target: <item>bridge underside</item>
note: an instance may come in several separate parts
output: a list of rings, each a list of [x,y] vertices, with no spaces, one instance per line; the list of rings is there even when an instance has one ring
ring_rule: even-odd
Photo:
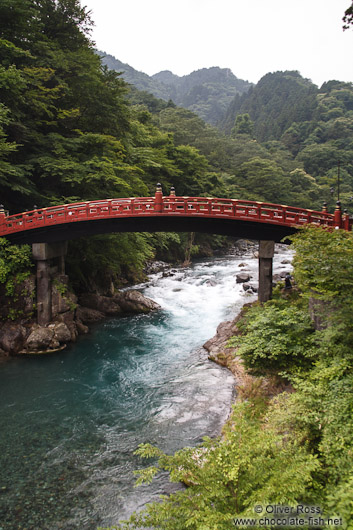
[[[44,227],[7,235],[7,239],[17,244],[49,243],[69,240],[101,234],[117,232],[197,232],[222,235],[257,240],[271,240],[279,243],[283,238],[296,232],[297,228],[259,222],[228,219],[224,219],[184,216],[173,216],[160,214],[157,216],[101,219],[73,222]]]

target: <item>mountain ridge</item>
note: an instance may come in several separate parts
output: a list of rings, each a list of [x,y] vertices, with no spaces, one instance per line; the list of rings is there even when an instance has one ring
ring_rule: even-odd
[[[237,78],[229,68],[221,68],[217,66],[196,70],[184,76],[179,76],[168,70],[161,71],[151,76],[135,69],[129,65],[102,51],[98,51],[104,65],[113,70],[120,72],[125,81],[140,90],[148,92],[161,99],[167,101],[172,100],[177,105],[192,111],[208,123],[216,125],[223,120],[229,106],[236,95],[241,95],[247,92],[253,84]]]

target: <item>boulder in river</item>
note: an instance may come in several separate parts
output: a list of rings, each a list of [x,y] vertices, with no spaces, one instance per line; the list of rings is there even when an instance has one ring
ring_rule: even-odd
[[[32,331],[26,341],[26,346],[27,350],[32,351],[41,351],[49,349],[51,344],[54,339],[54,329],[48,327],[36,326]]]
[[[95,293],[85,293],[80,296],[79,300],[79,304],[87,308],[93,309],[102,313],[106,315],[112,316],[120,314],[122,310],[116,299],[116,295],[112,297],[103,296]]]
[[[113,299],[120,307],[122,311],[130,313],[146,313],[151,311],[156,310],[161,308],[161,306],[150,298],[146,297],[140,292],[136,290],[130,290],[122,292],[116,293],[113,298]]]
[[[65,343],[71,341],[71,334],[70,330],[67,325],[63,322],[55,322],[55,323],[48,326],[50,328],[54,330],[54,339],[60,343]]]
[[[241,272],[237,274],[236,275],[236,283],[241,283],[248,282],[251,278],[250,274],[249,274],[246,272]]]
[[[144,269],[144,272],[149,275],[150,274],[154,274],[160,272],[162,272],[170,268],[170,266],[168,263],[161,261],[153,261],[147,263]]]
[[[249,293],[249,294],[253,293],[257,293],[258,291],[258,287],[257,285],[253,283],[246,282],[242,284],[244,291],[250,292]]]
[[[97,322],[101,320],[105,317],[104,313],[95,309],[90,308],[81,306],[79,306],[76,311],[76,317],[77,321],[81,322],[84,324],[91,324]]]
[[[100,319],[100,314],[108,316],[112,316],[127,313],[146,313],[160,308],[159,304],[146,297],[140,292],[136,290],[129,290],[115,293],[112,297],[107,297],[92,293],[88,293],[81,295],[79,302],[83,307],[78,308],[76,315],[78,319],[84,323],[88,323]],[[95,310],[95,314],[91,312]]]

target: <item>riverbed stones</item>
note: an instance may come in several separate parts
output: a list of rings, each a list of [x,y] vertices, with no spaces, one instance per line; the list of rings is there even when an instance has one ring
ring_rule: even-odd
[[[54,339],[60,343],[65,343],[71,341],[71,334],[70,330],[67,325],[63,322],[57,322],[48,326],[50,328],[51,326],[54,331]]]
[[[81,306],[79,306],[76,311],[76,317],[79,323],[80,321],[84,324],[91,324],[97,322],[101,320],[105,317],[104,313],[95,309],[90,308]]]
[[[76,314],[75,310],[71,310],[64,313],[60,314],[56,317],[56,322],[61,322],[65,324],[69,330],[71,334],[71,341],[76,341],[76,340],[78,336],[78,332],[76,324]]]
[[[234,353],[235,349],[233,348],[227,348],[227,344],[230,337],[237,333],[235,321],[226,321],[219,324],[216,331],[216,335],[212,338],[207,341],[203,346],[207,351],[211,360],[213,360],[213,357],[218,354],[222,349],[227,350],[227,353]]]
[[[74,293],[69,290],[69,277],[66,275],[56,275],[52,284],[52,316],[53,318],[59,314],[69,311],[76,306],[77,302],[77,297]]]
[[[161,261],[150,261],[152,262],[147,262],[147,263],[144,269],[145,274],[149,274],[147,275],[154,274],[160,272],[162,272],[170,268],[170,266],[168,263]]]
[[[251,275],[246,272],[241,272],[237,274],[236,275],[236,283],[242,283],[249,282],[250,278],[251,280]]]
[[[84,324],[88,324],[100,320],[106,316],[115,316],[126,313],[147,313],[161,308],[158,304],[137,290],[126,290],[128,291],[118,292],[111,297],[107,297],[92,293],[87,293],[81,296],[79,300],[81,304],[76,312],[76,318]]]
[[[89,331],[89,327],[82,322],[83,321],[77,320],[76,321],[76,327],[79,334],[87,334]]]
[[[54,339],[54,329],[47,327],[37,326],[30,334],[26,341],[26,346],[27,350],[32,351],[41,351],[49,349],[50,345]]]
[[[80,305],[92,309],[96,310],[104,314],[104,315],[113,316],[120,314],[122,310],[120,306],[115,299],[116,294],[114,297],[108,297],[104,296],[94,293],[86,293],[80,296],[79,301]]]
[[[152,311],[157,310],[161,308],[161,306],[150,298],[146,297],[140,292],[136,290],[127,290],[129,291],[122,292],[115,294],[113,298],[120,306],[122,311],[130,313],[146,313]]]
[[[11,354],[21,350],[25,341],[26,335],[26,328],[22,325],[17,323],[7,322],[1,326],[0,331],[0,346],[2,350]]]
[[[246,282],[242,284],[243,290],[249,293],[249,294],[253,293],[257,293],[258,291],[258,286],[254,283],[252,283]]]

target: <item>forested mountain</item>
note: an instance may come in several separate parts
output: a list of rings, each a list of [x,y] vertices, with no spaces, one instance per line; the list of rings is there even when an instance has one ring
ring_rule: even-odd
[[[243,128],[245,117],[252,130],[246,131],[269,149],[280,150],[294,162],[297,167],[303,167],[306,172],[312,176],[325,192],[326,201],[329,195],[328,188],[333,186],[335,197],[337,193],[338,166],[340,170],[340,197],[346,205],[350,205],[353,187],[353,84],[336,81],[325,82],[320,89],[310,81],[301,77],[299,73],[287,71],[268,74],[261,79],[258,84],[250,89],[248,93],[234,98],[222,126],[228,134],[234,134],[242,122]]]
[[[208,123],[217,125],[224,115],[231,101],[235,95],[246,93],[252,84],[239,79],[232,73],[230,69],[222,69],[218,67],[200,69],[182,77],[175,75],[167,71],[155,74],[152,78],[168,87],[170,98],[178,105],[194,112]]]
[[[121,77],[129,84],[141,91],[145,91],[153,94],[156,98],[160,98],[166,101],[170,100],[170,93],[169,88],[162,83],[142,72],[138,71],[129,65],[120,61],[111,55],[101,51],[97,51],[97,54],[101,57],[102,63],[108,67],[108,69],[121,73]]]
[[[254,134],[259,141],[278,140],[286,129],[295,121],[310,121],[313,116],[318,88],[309,80],[303,78],[297,71],[287,71],[266,74],[255,86],[251,87],[247,94],[236,96],[229,107],[223,123],[223,127],[227,133],[231,132],[237,115],[248,113],[254,124]]]
[[[228,69],[222,69],[218,67],[200,69],[182,77],[176,75],[169,71],[160,72],[152,76],[139,72],[130,66],[123,63],[114,57],[104,52],[98,51],[103,63],[111,69],[121,73],[126,82],[133,85],[140,90],[146,91],[166,101],[171,100],[177,105],[191,110],[208,123],[215,125],[223,119],[229,105],[236,95],[246,93],[252,84],[239,79]]]

